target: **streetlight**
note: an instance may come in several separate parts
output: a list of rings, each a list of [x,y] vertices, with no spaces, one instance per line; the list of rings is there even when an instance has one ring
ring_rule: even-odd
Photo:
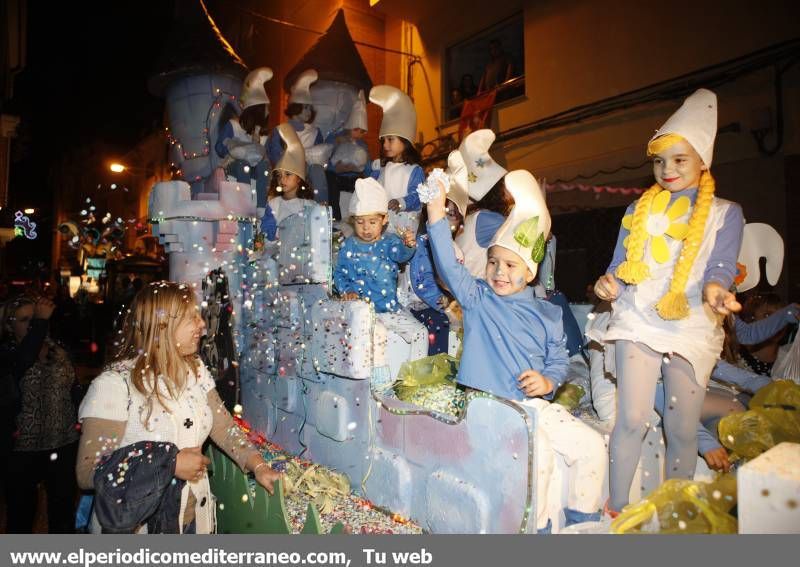
[[[35,213],[35,209],[33,208],[27,208],[23,210],[26,215],[30,215]]]
[[[120,173],[124,172],[127,168],[123,165],[119,163],[115,162],[110,164],[110,170],[115,173]]]

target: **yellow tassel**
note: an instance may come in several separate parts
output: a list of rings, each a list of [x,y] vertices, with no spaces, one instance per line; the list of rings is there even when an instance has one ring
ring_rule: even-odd
[[[687,295],[682,291],[670,291],[661,298],[656,305],[656,310],[663,320],[676,320],[683,319],[689,316],[689,307]]]
[[[627,260],[618,266],[615,275],[625,282],[631,284],[638,284],[644,281],[650,277],[649,265],[642,261]]]

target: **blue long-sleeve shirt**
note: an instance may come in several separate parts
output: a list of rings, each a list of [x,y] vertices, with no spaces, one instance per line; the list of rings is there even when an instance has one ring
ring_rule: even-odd
[[[421,205],[417,189],[418,185],[425,182],[425,175],[424,170],[417,164],[409,167],[413,168],[407,184],[405,197],[401,199],[404,211],[420,211]],[[371,167],[368,175],[379,181],[381,169],[380,167]],[[390,192],[388,187],[386,192]]]
[[[267,145],[267,154],[272,164],[277,164],[285,151],[282,142],[279,132],[276,126],[269,137]],[[305,123],[299,120],[289,118],[288,123],[292,125],[297,132],[304,131]],[[320,131],[318,129],[314,145],[322,144],[324,140]]]
[[[334,282],[340,294],[355,292],[363,299],[371,301],[378,313],[398,311],[402,306],[398,303],[396,294],[399,263],[407,262],[414,254],[414,248],[406,247],[397,234],[384,234],[376,242],[366,243],[353,236],[347,238],[339,251],[337,263],[334,273]]]
[[[727,211],[721,228],[717,233],[714,246],[708,260],[704,274],[704,285],[712,281],[718,283],[726,289],[730,289],[737,272],[737,262],[742,240],[744,221],[741,207],[737,204],[732,204]],[[623,242],[630,232],[625,227],[621,226],[611,263],[605,272],[614,274],[617,268],[625,259],[627,250],[623,247]],[[691,188],[671,194],[667,209],[680,197],[685,196],[689,198],[693,207],[697,196],[697,188]],[[637,201],[633,201],[626,211],[626,215],[633,214]],[[619,286],[625,286],[625,283],[618,279]]]
[[[444,292],[439,286],[436,280],[436,275],[434,269],[432,252],[429,243],[429,238],[427,234],[422,234],[417,237],[417,249],[411,260],[409,267],[412,287],[415,294],[430,307],[440,312],[444,311],[439,301],[444,296]]]
[[[553,391],[544,398],[551,399],[567,374],[569,364],[560,308],[545,301],[534,297],[532,288],[528,287],[515,294],[507,296],[497,295],[484,280],[474,278],[465,267],[457,261],[452,244],[449,225],[444,218],[428,226],[429,239],[438,273],[462,307],[464,318],[463,354],[457,378],[459,383],[509,399],[522,400],[527,398],[519,388],[517,379],[522,372],[531,369],[539,372],[554,384]]]

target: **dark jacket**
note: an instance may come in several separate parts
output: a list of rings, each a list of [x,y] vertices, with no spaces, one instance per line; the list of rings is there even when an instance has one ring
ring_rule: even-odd
[[[94,472],[95,504],[95,513],[104,533],[134,533],[140,525],[147,523],[148,533],[179,533],[179,521],[181,494],[185,481],[174,478],[178,449],[173,443],[142,441],[118,449],[104,458]]]

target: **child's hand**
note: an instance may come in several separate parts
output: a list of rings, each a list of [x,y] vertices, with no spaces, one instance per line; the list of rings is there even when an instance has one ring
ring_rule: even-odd
[[[409,248],[416,248],[416,240],[413,233],[410,229],[406,228],[398,228],[397,233],[401,238],[405,246]]]
[[[546,395],[553,391],[554,386],[551,381],[535,370],[530,369],[525,371],[518,377],[519,387],[527,397],[538,397]]]
[[[620,292],[620,287],[615,277],[611,274],[606,273],[599,278],[595,284],[594,291],[595,295],[602,300],[607,301],[612,301],[616,299]]]
[[[358,293],[354,292],[347,292],[343,294],[342,293],[341,298],[346,301],[356,300],[360,299]]]
[[[388,204],[389,211],[390,210],[394,212],[398,212],[401,211],[402,207],[400,205],[399,201],[396,199],[391,199]]]
[[[730,472],[731,464],[729,460],[727,451],[724,447],[720,447],[707,452],[703,456],[709,467],[713,470],[725,472]]]
[[[743,306],[736,300],[736,296],[731,292],[716,282],[708,282],[704,288],[704,299],[709,305],[715,313],[722,315],[739,312]]]
[[[446,201],[447,197],[446,192],[442,183],[438,181],[440,190],[439,190],[437,195],[430,200],[427,204],[428,219],[428,223],[432,224],[445,217],[446,213]]]

